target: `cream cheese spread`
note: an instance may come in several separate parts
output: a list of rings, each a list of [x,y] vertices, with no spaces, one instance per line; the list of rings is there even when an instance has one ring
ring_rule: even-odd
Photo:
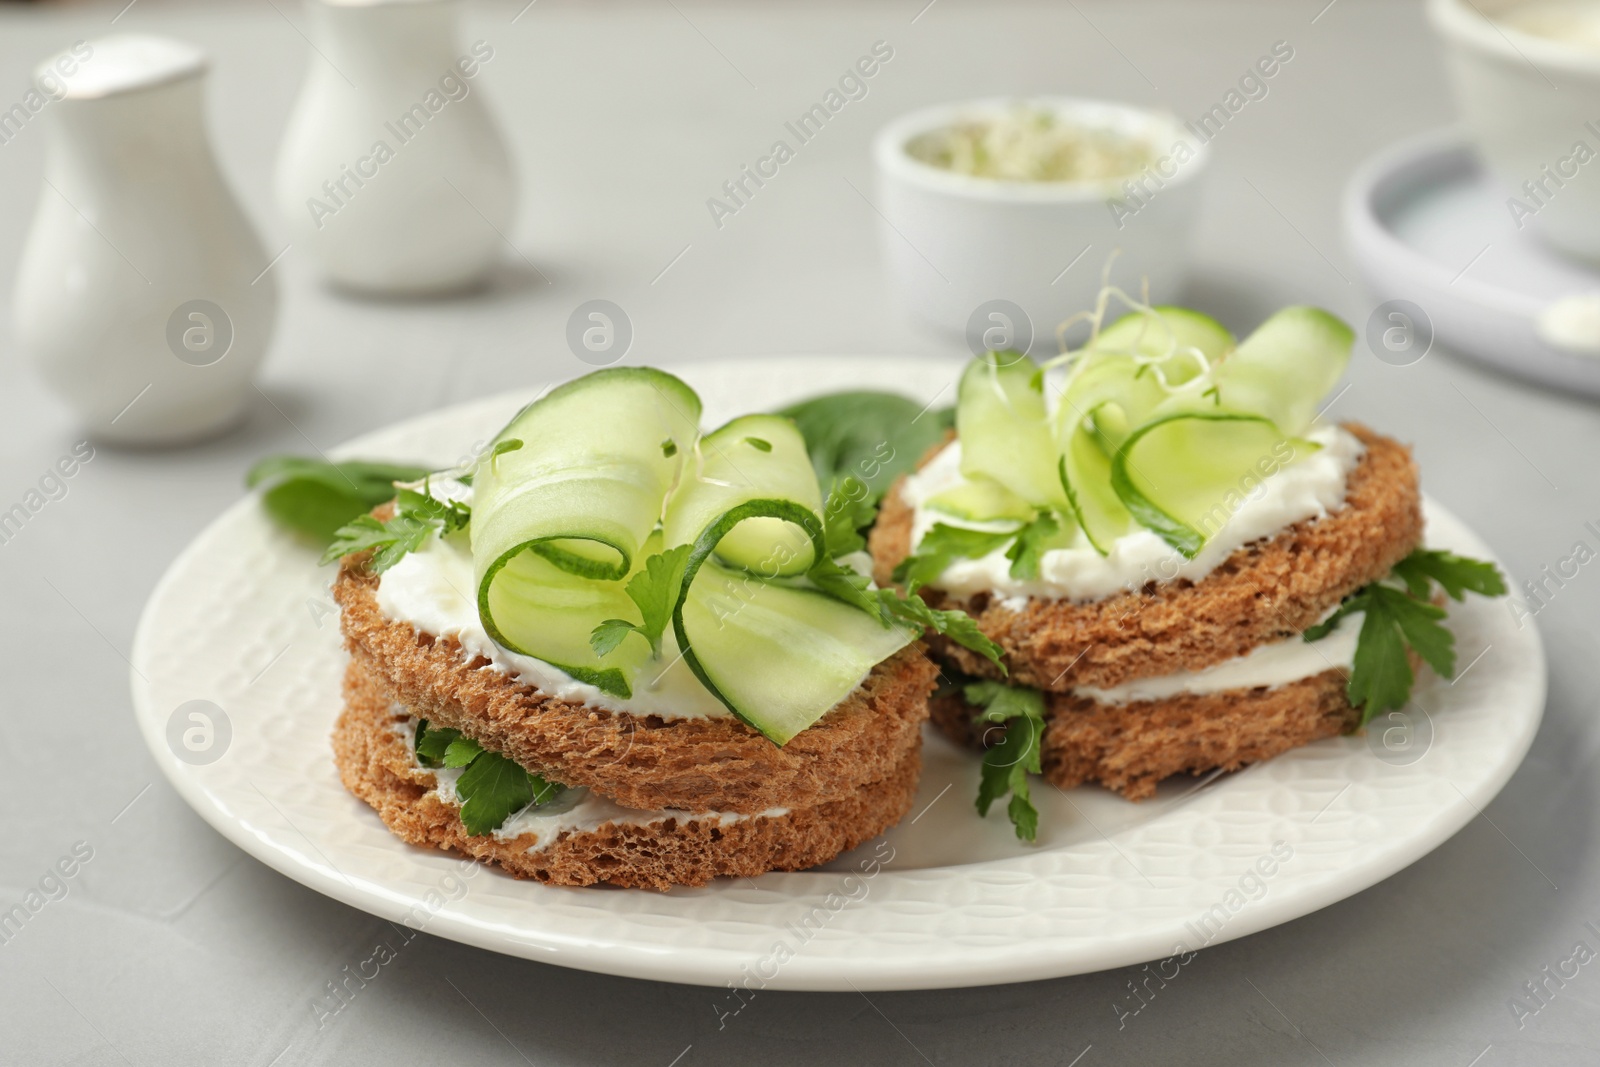
[[[1297,636],[1257,647],[1244,655],[1204,669],[1136,680],[1108,689],[1077,687],[1074,692],[1102,703],[1116,704],[1167,699],[1184,693],[1203,694],[1239,689],[1272,688],[1301,680],[1335,669],[1348,672],[1351,668],[1363,615],[1355,613],[1341,620],[1338,628],[1316,641],[1308,642]]]
[[[482,624],[476,602],[473,562],[467,539],[458,533],[447,537],[433,536],[382,574],[375,593],[379,608],[386,618],[407,623],[438,637],[455,637],[468,655],[488,658],[492,668],[515,677],[547,695],[569,702],[615,712],[671,718],[724,717],[731,713],[701,684],[683,660],[670,628],[663,638],[662,667],[654,677],[643,677],[630,698],[620,698],[576,679],[547,662],[507,650],[490,638]]]
[[[1361,441],[1338,426],[1324,426],[1305,435],[1321,448],[1259,480],[1251,490],[1237,494],[1239,503],[1194,559],[1186,559],[1153,531],[1139,530],[1117,539],[1103,557],[1079,532],[1079,543],[1043,553],[1035,580],[1013,579],[1003,546],[981,559],[955,561],[933,585],[962,601],[982,592],[996,597],[1004,606],[1020,609],[1027,599],[1068,599],[1080,602],[1094,601],[1150,583],[1184,578],[1197,582],[1245,544],[1275,534],[1294,523],[1322,516],[1343,505],[1347,477],[1365,451]],[[962,483],[960,441],[954,441],[902,484],[902,499],[914,510],[912,545],[918,544],[935,523],[981,529],[1005,529],[1005,525],[965,522],[924,506],[929,498]]]

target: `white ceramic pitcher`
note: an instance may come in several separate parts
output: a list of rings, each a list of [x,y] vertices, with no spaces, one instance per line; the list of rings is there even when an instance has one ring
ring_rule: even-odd
[[[277,197],[297,253],[303,250],[335,286],[386,295],[446,293],[479,284],[502,255],[514,212],[514,179],[504,142],[481,97],[481,68],[495,60],[491,43],[459,44],[455,0],[308,0],[313,45],[308,75],[287,127],[277,166]]]
[[[105,440],[133,443],[166,443],[197,439],[226,428],[242,414],[272,332],[278,298],[267,255],[217,167],[204,127],[202,88],[208,61],[199,49],[174,39],[118,34],[79,44],[40,64],[35,80],[53,90],[40,110],[51,135],[44,184],[20,264],[14,294],[14,320],[20,346],[33,357],[47,382],[72,405],[92,433]]]

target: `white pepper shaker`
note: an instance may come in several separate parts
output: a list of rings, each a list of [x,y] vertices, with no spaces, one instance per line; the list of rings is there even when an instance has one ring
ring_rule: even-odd
[[[486,40],[460,45],[455,0],[308,0],[312,42],[309,71],[283,138],[276,176],[278,202],[297,253],[303,250],[333,285],[376,295],[439,294],[470,288],[484,281],[502,255],[514,212],[514,178],[505,144],[484,102],[478,80],[496,52]]]
[[[253,377],[270,341],[278,301],[269,258],[217,166],[205,131],[202,88],[209,61],[199,49],[181,41],[145,35],[116,35],[76,44],[38,66],[35,81],[46,96],[39,111],[50,136],[42,190],[18,270],[13,299],[17,340],[52,386],[101,440],[139,444],[175,443],[204,437],[230,427],[246,409]]]

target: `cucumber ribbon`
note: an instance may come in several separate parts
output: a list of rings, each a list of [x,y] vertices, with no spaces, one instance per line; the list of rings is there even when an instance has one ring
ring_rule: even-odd
[[[990,353],[970,363],[962,378],[956,412],[965,484],[929,500],[928,506],[966,520],[1027,522],[1035,514],[1053,515],[1104,556],[1116,539],[1141,527],[1155,532],[1187,558],[1196,556],[1254,483],[1318,447],[1303,437],[1316,417],[1317,405],[1343,374],[1354,336],[1346,325],[1320,308],[1294,307],[1281,310],[1241,343],[1210,317],[1181,307],[1139,308],[1097,333],[1085,349],[1075,354],[1049,412],[1045,370],[1020,353]]]
[[[822,518],[823,498],[804,440],[791,420],[762,414],[737,419],[703,437],[699,433],[701,402],[692,389],[672,375],[648,368],[610,368],[564,384],[522,410],[494,440],[523,442],[510,450],[490,449],[475,471],[471,542],[480,617],[491,638],[508,649],[547,661],[574,677],[624,699],[663,675],[677,657],[732,713],[780,745],[815,722],[854,689],[874,666],[918,638],[919,630],[830,595],[808,581],[807,572],[829,557]],[[590,635],[613,619],[638,628],[599,652]],[[670,635],[659,618],[650,639],[650,590],[670,612]]]

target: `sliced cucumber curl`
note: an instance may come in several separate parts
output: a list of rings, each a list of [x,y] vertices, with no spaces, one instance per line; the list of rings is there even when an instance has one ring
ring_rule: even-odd
[[[974,360],[963,375],[957,410],[964,484],[928,500],[929,507],[969,522],[1027,522],[1048,513],[1104,556],[1119,537],[1143,529],[1152,530],[1187,558],[1196,556],[1219,527],[1217,508],[1241,483],[1299,459],[1316,447],[1304,439],[1320,403],[1345,371],[1353,341],[1353,331],[1328,312],[1308,307],[1283,308],[1239,344],[1217,320],[1187,308],[1149,306],[1110,289],[1088,316],[1092,333],[1087,345],[1041,367],[1018,353],[992,353]],[[1119,296],[1134,310],[1101,329],[1110,295]]]
[[[749,500],[721,515],[696,537],[685,567],[681,591],[672,615],[673,630],[686,664],[703,685],[739,718],[779,745],[785,743],[848,695],[875,665],[915,640],[916,632],[892,624],[815,589],[772,580],[778,567],[740,570],[723,562],[719,547],[736,530],[753,519],[770,518],[803,530],[815,559],[827,558],[822,522],[816,512],[784,499]],[[777,542],[775,549],[787,552],[788,544]]]
[[[699,399],[687,385],[663,372],[629,368],[597,372],[554,391],[520,412],[496,439],[524,442],[509,452],[491,449],[475,470],[472,542],[480,617],[492,639],[508,649],[541,659],[609,694],[626,698],[665,672],[679,656],[697,680],[735,716],[780,746],[834,708],[880,662],[915,640],[919,631],[810,584],[806,572],[829,558],[820,490],[806,445],[791,419],[765,415],[738,418],[702,438],[698,433]],[[668,625],[677,648],[661,640]]]

